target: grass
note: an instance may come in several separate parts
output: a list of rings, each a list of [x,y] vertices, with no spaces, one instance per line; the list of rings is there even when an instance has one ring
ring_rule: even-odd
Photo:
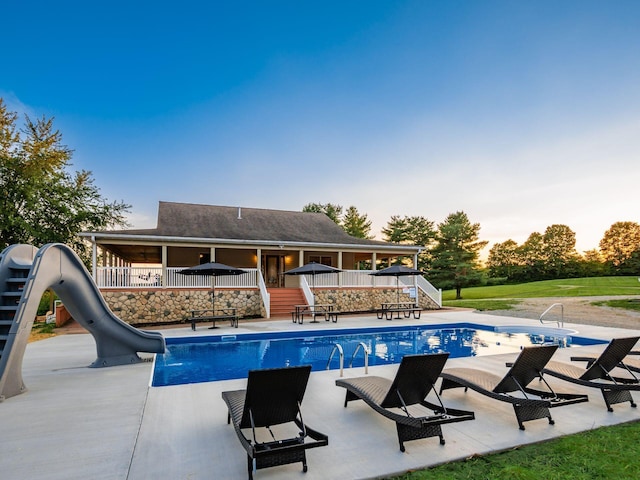
[[[640,421],[619,425],[600,428],[585,432],[486,456],[476,456],[464,461],[449,463],[423,470],[409,473],[395,478],[399,480],[515,479],[519,480],[540,479],[550,480],[579,479],[633,479],[640,478]]]
[[[640,312],[640,301],[636,299],[619,299],[617,300],[600,301],[590,302],[594,305],[599,306],[606,306],[616,308],[621,308]]]
[[[51,337],[56,335],[55,330],[55,324],[49,324],[41,322],[33,324],[32,328],[30,333],[29,342],[32,342],[40,340]]]
[[[632,295],[640,295],[640,283],[635,275],[634,277],[595,277],[540,281],[514,285],[505,285],[476,287],[462,288],[462,300],[455,300],[455,290],[443,291],[443,305],[448,306],[466,307],[479,309],[473,301],[481,300],[485,302],[489,300],[497,300],[531,298],[556,297],[601,296]],[[491,303],[486,303],[484,310],[492,310],[503,309],[499,303],[495,303],[496,308],[491,308]],[[519,303],[515,300],[511,305]]]

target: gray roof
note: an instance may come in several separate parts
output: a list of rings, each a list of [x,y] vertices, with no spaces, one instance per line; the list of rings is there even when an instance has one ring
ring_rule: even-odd
[[[353,237],[348,234],[323,213],[315,213],[223,206],[167,202],[160,201],[159,204],[157,228],[141,230],[122,230],[114,233],[132,235],[239,240],[285,242],[306,242],[320,244],[334,244],[380,246],[391,245],[390,243]]]

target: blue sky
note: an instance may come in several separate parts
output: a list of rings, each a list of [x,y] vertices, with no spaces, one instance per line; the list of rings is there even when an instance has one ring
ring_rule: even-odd
[[[66,144],[74,150],[73,168],[90,170],[104,197],[132,204],[130,223],[137,228],[155,227],[158,200],[292,210],[311,202],[353,205],[372,220],[375,235],[393,215],[421,215],[437,223],[460,209],[481,226],[480,237],[491,244],[511,239],[519,242],[553,224],[566,224],[576,232],[578,251],[596,248],[605,231],[616,221],[640,221],[640,1],[625,1],[271,1],[150,2],[8,2],[2,7],[4,47],[0,67],[0,93],[11,110],[34,116],[53,116]]]

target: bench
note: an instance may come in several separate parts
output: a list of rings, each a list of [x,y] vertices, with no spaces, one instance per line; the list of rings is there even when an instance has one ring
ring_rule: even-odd
[[[214,311],[212,310],[191,310],[191,316],[185,319],[191,323],[191,328],[194,332],[196,329],[196,322],[201,321],[212,321],[212,326],[208,329],[213,329],[218,328],[215,324],[217,320],[229,320],[231,327],[238,328],[238,322],[239,318],[237,314],[237,310],[234,308],[228,308]]]

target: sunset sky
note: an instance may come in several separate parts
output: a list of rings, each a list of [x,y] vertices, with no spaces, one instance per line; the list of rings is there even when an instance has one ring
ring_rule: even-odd
[[[567,224],[576,234],[578,251],[596,248],[605,231],[616,221],[640,221],[640,1],[606,1],[282,1],[145,2],[6,2],[2,8],[3,54],[0,63],[0,95],[11,110],[32,117],[53,116],[66,144],[74,150],[72,169],[90,169],[103,197],[131,204],[131,227],[155,227],[158,200],[300,211],[309,202],[354,205],[373,222],[373,233],[378,235],[392,215],[421,215],[437,223],[459,210],[481,225],[480,238],[492,244],[510,239],[522,244],[533,231],[542,232],[552,224]]]

